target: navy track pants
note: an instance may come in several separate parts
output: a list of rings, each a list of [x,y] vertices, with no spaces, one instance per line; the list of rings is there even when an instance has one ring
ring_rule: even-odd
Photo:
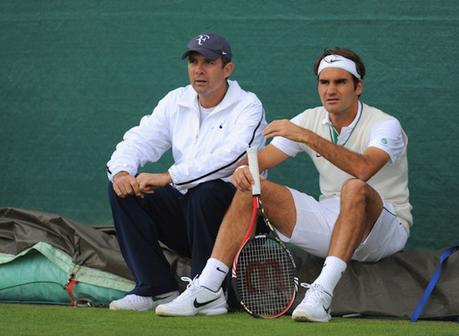
[[[201,272],[210,256],[220,225],[226,211],[230,204],[235,192],[235,188],[231,183],[220,180],[215,180],[203,183],[191,189],[184,196],[170,185],[157,189],[153,194],[146,194],[144,198],[129,196],[122,198],[117,196],[113,189],[112,182],[108,186],[109,198],[117,237],[122,254],[135,279],[136,287],[129,293],[144,296],[152,296],[179,289],[175,278],[159,244],[160,241],[181,256],[191,257],[191,276],[193,277]]]

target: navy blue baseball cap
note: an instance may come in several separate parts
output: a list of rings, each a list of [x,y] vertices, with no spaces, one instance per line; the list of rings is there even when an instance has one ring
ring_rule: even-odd
[[[196,52],[201,54],[210,60],[214,60],[220,57],[222,57],[231,62],[232,57],[232,53],[231,48],[229,44],[225,38],[215,33],[211,32],[206,32],[198,35],[191,40],[187,45],[187,51],[182,55],[182,59],[187,58],[191,52]]]

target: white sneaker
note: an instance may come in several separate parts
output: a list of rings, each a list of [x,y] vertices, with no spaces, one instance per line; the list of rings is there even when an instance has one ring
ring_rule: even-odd
[[[158,305],[155,312],[160,316],[183,316],[206,315],[218,315],[227,313],[227,305],[224,293],[221,287],[216,293],[205,287],[199,285],[199,281],[197,277],[192,280],[187,277],[182,277],[181,280],[189,282],[185,291],[171,302],[164,304]]]
[[[126,295],[126,296],[120,299],[112,301],[109,306],[109,309],[114,310],[125,310],[144,311],[153,310],[159,305],[163,303],[167,303],[173,300],[179,295],[179,291],[174,291],[166,293],[152,297],[146,297],[133,294]]]
[[[308,289],[303,300],[295,309],[292,314],[292,319],[296,321],[304,321],[327,322],[331,319],[330,310],[331,303],[332,299],[332,295],[325,291],[322,286],[318,284],[313,284],[311,285],[303,283],[300,285]]]

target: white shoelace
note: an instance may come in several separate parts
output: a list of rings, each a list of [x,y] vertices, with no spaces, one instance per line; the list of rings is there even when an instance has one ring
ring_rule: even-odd
[[[183,300],[189,296],[192,295],[195,290],[198,286],[198,281],[197,283],[198,276],[195,276],[194,279],[184,276],[185,277],[181,277],[181,280],[188,283],[185,291],[175,299],[174,300],[174,301],[179,302]]]
[[[197,284],[196,285],[198,277],[199,276],[196,276],[192,279],[188,277],[184,276],[180,278],[182,279],[181,280],[185,282],[188,282],[187,289],[194,285],[196,286]]]
[[[306,300],[310,300],[316,303],[320,303],[321,302],[324,295],[331,297],[331,295],[324,290],[323,289],[320,285],[316,284],[301,283],[300,285],[303,287],[307,289],[307,291],[303,300],[302,299],[302,303],[306,301]]]

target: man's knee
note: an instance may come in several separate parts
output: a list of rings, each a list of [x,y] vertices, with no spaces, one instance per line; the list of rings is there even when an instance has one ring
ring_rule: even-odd
[[[126,199],[127,198],[122,198],[117,195],[114,189],[113,184],[110,180],[107,185],[108,199],[112,211],[117,211],[121,208],[123,203]]]
[[[359,179],[351,179],[346,181],[343,185],[341,193],[341,207],[348,205],[352,207],[359,204],[365,206],[367,212],[374,214],[375,216],[379,215],[379,214],[382,209],[383,205],[383,201],[381,197],[378,192],[374,189],[367,183]]]
[[[109,181],[107,186],[108,196],[109,202],[112,207],[117,207],[121,204],[123,204],[131,201],[134,197],[130,196],[122,197],[118,196],[115,190],[114,191],[113,182]]]
[[[358,179],[353,178],[355,179],[350,179],[344,182],[344,183],[341,190],[341,198],[342,198],[365,199],[369,192],[371,188],[365,181]]]

